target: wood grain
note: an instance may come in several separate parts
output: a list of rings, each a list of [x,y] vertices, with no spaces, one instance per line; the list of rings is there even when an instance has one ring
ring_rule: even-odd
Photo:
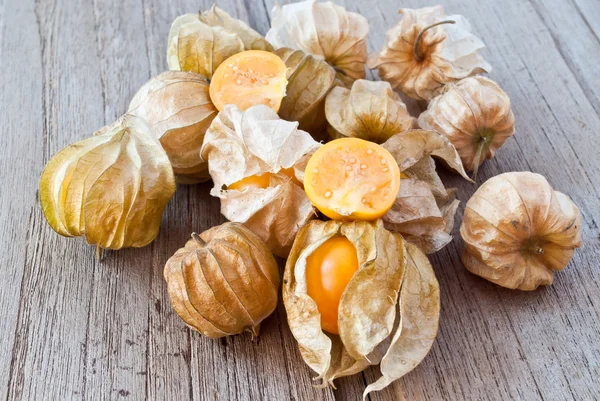
[[[180,187],[166,209],[158,239],[146,248],[107,253],[102,263],[97,263],[84,240],[61,238],[45,223],[37,198],[37,179],[49,158],[67,144],[83,138],[123,113],[136,89],[152,76],[166,70],[166,42],[171,21],[180,14],[210,8],[211,1],[174,0],[74,1],[64,0],[0,0],[0,136],[0,267],[0,400],[56,399],[244,400],[360,400],[363,388],[380,376],[377,367],[337,382],[338,390],[313,388],[313,373],[302,362],[282,306],[265,322],[258,342],[244,336],[213,341],[190,331],[172,311],[162,276],[163,262],[195,232],[223,223],[218,200],[209,196],[210,183]],[[468,273],[460,263],[460,238],[430,258],[440,282],[442,302],[441,330],[430,354],[419,367],[384,391],[369,396],[373,400],[600,400],[600,231],[597,224],[600,213],[600,84],[600,10],[596,0],[522,0],[493,1],[443,0],[447,12],[464,14],[489,48],[483,54],[494,68],[490,76],[510,94],[517,121],[517,133],[480,172],[480,181],[505,171],[528,170],[544,174],[555,188],[571,196],[582,211],[583,246],[551,287],[528,293],[503,289]],[[398,21],[396,1],[371,2],[337,1],[370,20],[369,49],[380,48],[386,30]],[[218,0],[219,6],[265,34],[274,1]],[[443,171],[444,183],[455,188],[463,205],[477,187]],[[406,0],[402,7],[422,7],[419,0]],[[417,114],[423,106],[412,103],[410,109]]]

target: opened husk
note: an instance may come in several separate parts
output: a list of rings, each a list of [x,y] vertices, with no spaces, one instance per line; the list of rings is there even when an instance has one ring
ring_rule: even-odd
[[[277,263],[265,243],[247,228],[237,223],[226,223],[206,231],[200,235],[192,234],[192,238],[166,262],[164,274],[173,308],[188,326],[209,337],[216,338],[248,331],[254,335],[258,335],[260,323],[273,312],[277,304],[278,292],[280,278]]]
[[[209,83],[205,77],[194,73],[179,71],[167,71],[153,78],[141,87],[130,103],[128,113],[144,118],[160,141],[169,158],[178,182],[187,183],[196,183],[210,179],[207,163],[201,159],[200,152],[205,132],[218,112],[212,103],[209,94]]]
[[[400,190],[393,206],[383,218],[387,229],[401,233],[406,240],[420,247],[424,252],[429,253],[437,252],[452,240],[450,233],[454,225],[454,215],[460,202],[454,198],[455,190],[445,188],[437,173],[434,158],[440,159],[449,167],[468,179],[458,154],[447,138],[433,131],[415,129],[394,135],[382,145],[386,149],[393,155],[401,171],[406,176],[401,181]]]
[[[385,45],[381,51],[370,55],[367,63],[369,68],[378,70],[379,76],[410,97],[421,100],[428,100],[437,95],[444,85],[475,74],[491,71],[491,67],[477,52],[485,47],[481,40],[472,34],[470,24],[462,15],[446,16],[443,7],[437,6],[418,9],[403,9],[399,11],[402,16],[400,22],[387,32]]]
[[[439,291],[437,282],[426,257],[415,246],[405,243],[400,235],[387,231],[380,220],[375,222],[344,222],[332,220],[326,222],[313,220],[300,230],[286,264],[282,294],[290,328],[298,343],[301,355],[310,368],[316,372],[323,385],[332,384],[335,378],[354,374],[381,362],[383,378],[365,390],[365,396],[369,391],[379,390],[411,370],[425,357],[436,335],[439,312]],[[340,335],[327,334],[321,329],[319,312],[313,299],[307,294],[306,269],[307,258],[324,242],[336,235],[345,236],[356,248],[359,264],[359,268],[346,287],[340,301],[338,318]]]
[[[304,156],[313,151],[319,146],[308,133],[297,129],[298,123],[281,120],[272,109],[261,105],[254,106],[243,112],[229,104],[215,119],[206,134],[201,156],[209,163],[209,170],[215,185],[211,191],[212,195],[221,198],[221,212],[229,220],[245,224],[263,240],[276,255],[286,257],[296,234],[298,229],[314,216],[315,212],[300,183],[287,175],[281,170],[293,168]],[[244,178],[267,173],[271,174],[270,183],[267,188],[248,188],[243,191],[226,189],[228,186]]]
[[[278,114],[287,121],[299,121],[299,128],[310,133],[317,139],[325,139],[323,133],[326,126],[325,111],[325,98],[335,84],[336,71],[324,61],[300,50],[294,50],[287,48],[281,48],[275,52],[285,63],[288,68],[287,76],[288,82],[286,89],[286,95],[283,99]]]
[[[442,94],[432,99],[427,108],[419,117],[419,126],[424,129],[433,130],[445,135],[456,148],[467,171],[474,171],[473,177],[476,177],[478,167],[487,159],[491,159],[495,153],[515,131],[515,121],[509,98],[496,83],[489,79],[479,76],[467,78],[446,86]]]
[[[553,189],[543,176],[529,172],[512,172],[495,176],[484,183],[467,203],[463,220],[460,230],[465,246],[462,256],[463,263],[468,270],[490,281],[507,288],[525,290],[535,290],[538,286],[552,284],[555,271],[561,270],[568,264],[574,253],[574,249],[581,246],[581,215],[579,210],[569,197]]]
[[[215,5],[208,11],[197,14],[187,14],[177,17],[172,25],[169,37],[167,52],[167,59],[170,69],[195,72],[211,79],[213,73],[222,62],[229,57],[244,50],[260,50],[273,51],[272,46],[257,32],[252,29],[245,23],[228,15],[225,11]]]
[[[40,179],[40,200],[45,217],[52,228],[59,234],[65,236],[85,236],[87,242],[101,248],[116,249],[145,246],[157,236],[164,208],[175,191],[175,180],[168,157],[148,125],[140,117],[125,115],[113,124],[103,128],[101,133],[68,146],[55,155],[47,164]]]
[[[396,134],[412,128],[416,125],[415,119],[411,117],[398,94],[393,91],[389,83],[378,81],[356,80],[350,89],[342,87],[335,87],[326,98],[325,111],[326,117],[329,124],[328,129],[330,136],[334,139],[342,137],[354,137],[371,141],[380,144]]]
[[[347,11],[342,7],[331,2],[320,3],[315,0],[308,0],[282,6],[276,4],[271,13],[271,28],[266,35],[266,39],[276,48],[285,47],[303,51],[324,60],[346,79],[358,79],[366,77],[365,64],[367,57],[367,48],[366,39],[369,29],[368,20],[359,14]]]

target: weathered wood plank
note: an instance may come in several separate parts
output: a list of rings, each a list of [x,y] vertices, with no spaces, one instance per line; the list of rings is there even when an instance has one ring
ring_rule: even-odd
[[[91,7],[84,6],[73,9],[62,2],[8,2],[4,30],[10,27],[10,35],[3,35],[2,109],[7,111],[8,131],[3,132],[13,148],[2,147],[3,160],[10,164],[2,166],[3,174],[13,174],[18,181],[3,183],[10,196],[9,219],[6,224],[18,233],[25,226],[29,233],[21,232],[18,238],[2,240],[9,248],[1,253],[10,255],[19,248],[25,259],[8,261],[2,265],[20,269],[23,278],[19,303],[6,320],[9,324],[18,316],[16,331],[1,335],[15,338],[9,385],[5,394],[6,399],[61,399],[81,396],[85,387],[85,344],[91,284],[94,270],[93,254],[79,241],[59,237],[46,225],[36,198],[37,181],[45,161],[65,145],[100,125],[102,112],[101,90],[95,50],[86,44],[86,38],[94,35]],[[12,219],[22,219],[21,224]]]

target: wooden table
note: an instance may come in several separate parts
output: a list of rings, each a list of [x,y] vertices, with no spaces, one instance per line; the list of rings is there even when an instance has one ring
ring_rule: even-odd
[[[178,15],[210,7],[210,1],[186,0],[0,0],[0,400],[133,399],[175,400],[359,400],[364,386],[379,377],[377,368],[337,382],[338,390],[312,388],[313,373],[304,365],[289,330],[282,304],[264,325],[258,343],[246,335],[213,341],[187,329],[171,309],[161,271],[166,260],[192,233],[222,223],[218,199],[209,197],[210,184],[179,187],[164,216],[159,237],[147,248],[107,253],[102,264],[95,261],[94,250],[81,239],[66,239],[55,234],[45,222],[38,202],[37,183],[44,164],[65,145],[83,138],[122,114],[136,89],[148,79],[166,69],[166,43],[171,21]],[[440,331],[431,353],[417,369],[385,391],[371,396],[371,400],[600,400],[600,28],[599,0],[444,0],[447,11],[465,15],[488,47],[483,56],[495,67],[491,75],[510,94],[517,122],[517,133],[480,172],[480,180],[511,170],[529,170],[544,174],[554,187],[570,195],[581,210],[583,246],[551,287],[528,293],[503,289],[468,273],[460,263],[461,238],[430,257],[441,285],[442,310]],[[371,23],[370,50],[381,47],[386,29],[396,23],[399,2],[348,0],[345,6],[366,16]],[[221,7],[266,33],[273,0],[219,1]],[[442,174],[447,186],[458,186],[458,198],[464,203],[477,188],[454,175]],[[404,7],[421,7],[421,0],[402,1]]]

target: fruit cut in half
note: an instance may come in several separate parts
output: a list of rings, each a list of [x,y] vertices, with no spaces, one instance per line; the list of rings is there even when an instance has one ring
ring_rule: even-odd
[[[329,218],[339,220],[374,220],[383,216],[392,206],[398,193],[400,184],[400,173],[398,165],[392,155],[380,145],[357,138],[343,138],[329,142],[316,151],[307,164],[304,181],[305,190],[313,205]]]
[[[321,316],[321,327],[326,331],[333,334],[339,334],[338,327],[338,312],[340,300],[347,285],[358,268],[358,255],[355,247],[345,236],[335,236],[322,243],[307,259],[306,271],[307,293],[315,302]]]
[[[212,78],[209,89],[211,99],[215,107],[220,111],[228,104],[233,104],[243,111],[254,105],[260,104],[265,105],[277,112],[284,96],[287,83],[286,74],[287,67],[280,57],[270,52],[258,50],[248,50],[231,56],[219,65]]]

